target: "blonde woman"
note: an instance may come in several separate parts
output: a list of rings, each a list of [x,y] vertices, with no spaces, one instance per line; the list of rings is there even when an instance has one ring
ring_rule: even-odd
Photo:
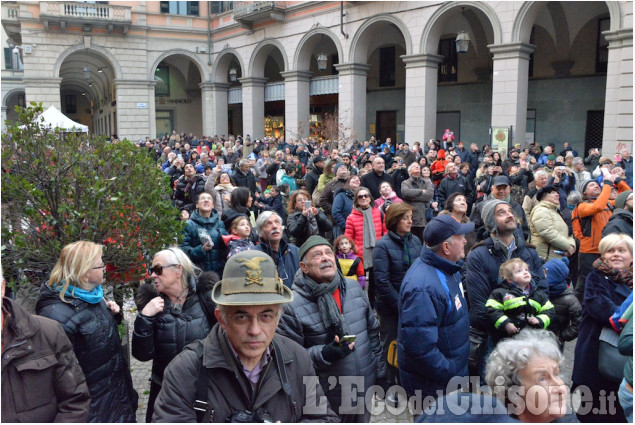
[[[121,322],[122,316],[119,306],[113,301],[104,301],[102,285],[105,267],[102,257],[103,246],[87,241],[78,241],[65,246],[62,250],[60,257],[52,271],[48,283],[44,283],[41,288],[41,296],[36,305],[36,313],[61,323],[73,346],[74,352],[86,378],[91,398],[88,422],[136,422],[135,414],[138,397],[133,387],[129,368],[122,354],[121,343],[117,326]]]

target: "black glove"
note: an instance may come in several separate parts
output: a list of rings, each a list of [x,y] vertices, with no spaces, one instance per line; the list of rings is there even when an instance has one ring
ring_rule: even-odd
[[[616,187],[618,186],[620,182],[625,181],[625,179],[621,177],[617,177],[616,179],[615,177],[614,186]]]
[[[340,344],[334,341],[329,344],[324,346],[322,350],[322,354],[323,358],[329,362],[333,362],[344,358],[353,351],[349,349],[348,344],[338,345]]]
[[[608,186],[612,187],[614,186],[614,182],[606,179],[603,180],[603,185],[610,185]]]

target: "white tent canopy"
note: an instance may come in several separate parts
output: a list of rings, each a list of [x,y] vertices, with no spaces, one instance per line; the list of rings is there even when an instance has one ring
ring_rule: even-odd
[[[54,128],[58,127],[68,132],[81,132],[88,133],[88,126],[75,122],[66,116],[54,106],[51,106],[39,116],[35,119],[41,127],[49,127]]]

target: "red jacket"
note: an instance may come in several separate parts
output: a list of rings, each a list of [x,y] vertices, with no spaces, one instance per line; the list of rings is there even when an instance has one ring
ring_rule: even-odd
[[[346,221],[345,235],[353,240],[357,247],[357,255],[363,260],[363,249],[364,245],[363,240],[363,222],[364,222],[362,213],[355,208],[353,208]],[[372,213],[375,230],[376,238],[378,240],[385,234],[388,232],[384,222],[384,219],[380,210],[376,207],[372,207]]]

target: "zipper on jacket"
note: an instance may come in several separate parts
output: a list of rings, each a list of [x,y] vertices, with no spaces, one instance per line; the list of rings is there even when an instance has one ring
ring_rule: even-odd
[[[5,348],[2,352],[4,357],[7,350],[18,347],[26,343],[27,341],[28,340],[24,339]],[[11,357],[8,353],[5,358],[8,359]]]

